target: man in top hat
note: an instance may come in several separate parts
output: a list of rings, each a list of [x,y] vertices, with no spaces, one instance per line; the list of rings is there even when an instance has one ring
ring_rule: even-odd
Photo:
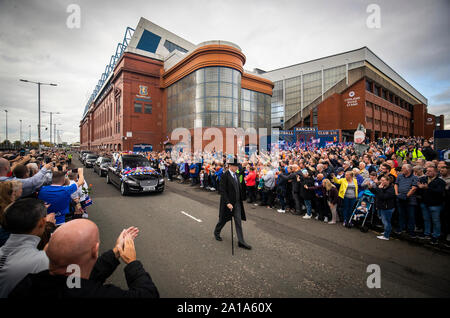
[[[225,224],[234,217],[237,236],[238,238],[238,246],[242,248],[250,250],[251,246],[245,243],[243,234],[241,221],[246,219],[243,201],[245,200],[246,192],[245,186],[237,172],[239,163],[235,157],[233,161],[228,164],[229,166],[228,170],[222,176],[220,184],[220,193],[221,195],[219,213],[219,220],[215,228],[214,233],[216,240],[221,241],[220,233]]]

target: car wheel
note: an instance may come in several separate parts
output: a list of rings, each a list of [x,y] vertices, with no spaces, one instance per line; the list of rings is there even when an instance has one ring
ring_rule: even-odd
[[[109,179],[109,174],[107,174],[106,177],[106,182],[107,184],[111,184],[110,177]]]
[[[128,195],[128,189],[127,191],[126,186],[124,182],[121,182],[120,189],[121,195],[124,196]]]

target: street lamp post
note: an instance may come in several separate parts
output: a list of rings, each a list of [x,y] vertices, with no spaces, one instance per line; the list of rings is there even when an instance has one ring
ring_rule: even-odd
[[[4,110],[6,115],[6,139],[4,140],[8,141],[8,115],[7,117],[8,113],[8,110]]]
[[[47,83],[37,82],[21,79],[20,80],[20,81],[30,83],[37,84],[38,86],[38,129],[38,136],[39,150],[40,153],[41,149],[41,120],[40,99],[40,86],[42,85],[57,86],[57,84],[51,83]]]
[[[19,120],[20,124],[20,144],[22,144],[22,120]]]
[[[63,125],[60,123],[55,123],[54,126],[54,137],[55,135],[54,139],[56,144],[57,144],[57,138],[56,140],[57,132],[56,128],[57,124],[59,126]]]
[[[31,148],[31,125],[28,125],[29,129],[29,145]]]
[[[59,112],[52,112],[42,111],[42,113],[46,113],[50,114],[50,143],[52,143],[52,115],[55,114],[55,115],[58,114],[62,114]],[[55,143],[56,138],[54,136],[53,140],[54,138],[53,142],[54,141],[53,143]]]

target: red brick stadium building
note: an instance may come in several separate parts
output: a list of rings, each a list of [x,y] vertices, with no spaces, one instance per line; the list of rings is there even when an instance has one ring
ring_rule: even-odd
[[[201,127],[236,128],[268,128],[270,135],[270,129],[275,127],[288,130],[298,127],[314,127],[320,130],[332,130],[339,129],[346,140],[351,140],[358,124],[363,124],[371,140],[380,137],[424,136],[431,137],[434,130],[444,126],[444,117],[429,114],[427,110],[427,99],[423,96],[391,68],[366,47],[359,49],[267,72],[257,69],[251,72],[244,70],[245,56],[237,45],[222,41],[211,41],[195,45],[141,17],[136,30],[127,28],[123,42],[119,44],[86,106],[80,125],[80,149],[131,150],[141,144],[149,145],[155,150],[163,150],[174,128],[183,127],[193,132],[195,128]]]

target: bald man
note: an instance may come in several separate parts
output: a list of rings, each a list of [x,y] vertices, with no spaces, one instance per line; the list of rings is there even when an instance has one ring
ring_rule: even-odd
[[[140,261],[136,260],[136,252],[134,246],[134,239],[137,235],[139,230],[135,227],[131,227],[121,233],[117,239],[115,247],[98,257],[99,245],[99,232],[97,226],[91,221],[84,219],[76,219],[60,226],[53,234],[45,250],[49,259],[49,270],[43,271],[37,274],[31,274],[26,276],[9,295],[10,298],[24,298],[35,297],[51,299],[60,298],[159,298],[159,293],[150,276],[143,267]],[[110,277],[120,263],[119,258],[126,264],[124,270],[129,290],[125,290],[110,284],[104,284],[107,278]],[[73,264],[78,265],[79,273],[67,267]],[[80,286],[76,286],[76,279],[79,275]]]

